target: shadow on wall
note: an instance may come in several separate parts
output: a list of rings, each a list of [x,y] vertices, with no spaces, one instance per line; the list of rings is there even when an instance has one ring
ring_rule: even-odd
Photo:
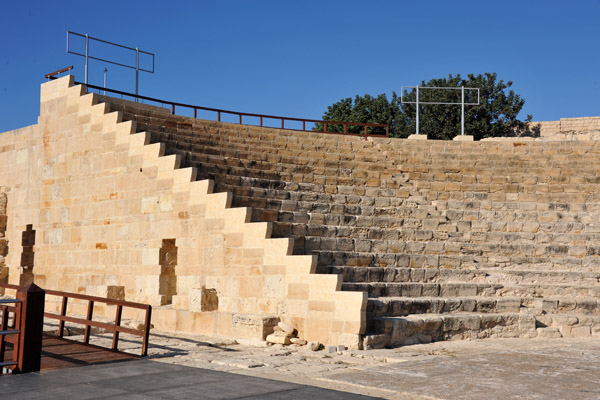
[[[5,259],[8,253],[8,242],[6,238],[7,217],[6,213],[7,205],[7,197],[6,193],[0,193],[0,283],[8,283],[9,272],[8,268],[5,263]],[[4,293],[0,292],[0,295]]]

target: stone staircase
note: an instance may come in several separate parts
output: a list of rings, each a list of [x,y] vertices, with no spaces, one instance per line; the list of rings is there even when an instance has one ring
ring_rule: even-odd
[[[199,179],[213,178],[216,191],[233,192],[233,206],[252,206],[252,221],[273,221],[273,237],[294,237],[294,254],[317,254],[317,272],[343,273],[343,290],[367,291],[369,295],[367,331],[362,344],[370,348],[461,338],[600,335],[600,182],[600,142],[455,142],[372,139],[270,129],[199,120],[177,116],[108,98],[112,109],[123,112],[124,119],[136,120],[138,129],[152,132],[152,140],[166,143],[166,154],[180,154],[182,166],[197,167]]]

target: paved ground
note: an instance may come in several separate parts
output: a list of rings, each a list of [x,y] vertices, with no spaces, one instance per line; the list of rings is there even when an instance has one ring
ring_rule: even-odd
[[[4,400],[15,399],[122,399],[126,400],[149,399],[321,399],[325,400],[360,399],[371,399],[367,397],[302,385],[210,370],[160,363],[145,359],[51,371],[44,373],[35,373],[11,376],[0,377],[0,397]]]
[[[322,350],[314,353],[302,346],[252,346],[206,337],[181,335],[155,331],[151,336],[150,359],[157,365],[166,368],[194,367],[202,383],[201,375],[222,372],[279,380],[284,392],[274,392],[271,398],[286,398],[287,384],[300,384],[390,399],[600,399],[600,337],[580,339],[505,339],[443,342],[385,350],[355,351],[327,354]],[[129,349],[136,354],[140,351],[140,343],[123,336],[122,348]],[[239,387],[230,375],[223,375],[217,386],[229,388]],[[110,344],[110,337],[95,336],[95,343]],[[304,393],[308,397],[325,398],[312,392],[313,388]],[[254,392],[241,390],[234,395],[249,396]],[[290,398],[303,398],[300,391]],[[348,398],[346,393],[340,398]]]

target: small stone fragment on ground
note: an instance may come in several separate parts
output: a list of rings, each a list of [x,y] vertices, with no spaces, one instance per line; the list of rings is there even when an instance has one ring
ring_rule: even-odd
[[[308,342],[307,345],[308,349],[312,351],[318,351],[321,345],[318,341],[310,341],[312,342]]]

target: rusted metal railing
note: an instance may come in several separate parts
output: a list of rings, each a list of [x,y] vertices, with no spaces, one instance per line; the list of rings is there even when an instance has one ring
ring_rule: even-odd
[[[65,322],[80,324],[85,326],[84,335],[84,342],[89,345],[89,341],[92,327],[103,328],[113,333],[112,350],[118,350],[119,333],[126,333],[142,337],[142,345],[141,356],[147,356],[149,336],[151,324],[151,317],[152,307],[145,304],[116,300],[93,296],[50,290],[46,290],[46,295],[61,297],[61,307],[60,314],[45,312],[44,317],[57,320],[59,321],[58,337],[63,337],[64,333],[64,326]],[[124,307],[145,310],[145,321],[143,329],[139,329],[129,328],[121,326],[122,311]],[[116,312],[114,322],[110,323],[101,322],[93,320],[94,307],[95,303],[102,303],[116,306]],[[87,301],[87,312],[85,318],[80,318],[67,315],[68,299],[75,299]]]
[[[307,123],[321,124],[324,130],[315,132],[335,134],[342,134],[354,136],[361,136],[389,137],[389,124],[363,123],[339,121],[330,121],[280,116],[241,112],[174,102],[107,88],[95,85],[87,84],[86,87],[100,91],[109,92],[123,96],[127,96],[138,99],[170,106],[171,114],[176,114],[176,109],[179,107],[193,110],[194,118],[197,118],[198,111],[205,111],[217,113],[217,121],[221,122],[222,115],[227,114],[237,116],[237,120],[239,124],[243,124],[243,117],[248,117],[259,118],[259,125],[245,123],[245,124],[263,127],[265,119],[270,120],[279,120],[282,126],[269,126],[269,128],[284,129],[295,131],[307,131]],[[285,121],[302,122],[302,129],[286,128]],[[385,128],[385,134],[379,134],[369,133],[368,128]],[[336,132],[327,130],[330,126],[343,126],[343,132]],[[364,133],[350,133],[348,127],[361,127]],[[57,74],[59,71],[45,75],[48,79],[54,79],[53,75]],[[83,84],[79,82],[74,82],[77,84]]]

